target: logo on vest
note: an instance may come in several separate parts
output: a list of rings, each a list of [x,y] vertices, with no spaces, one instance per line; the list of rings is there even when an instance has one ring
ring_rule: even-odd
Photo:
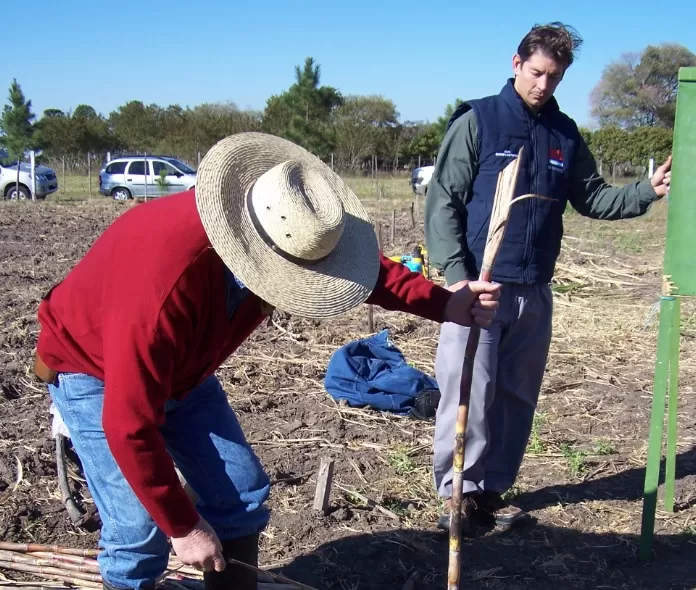
[[[518,154],[509,150],[505,150],[502,152],[496,152],[495,155],[499,157],[513,158],[514,159],[518,157]]]
[[[549,153],[549,169],[561,172],[564,170],[564,163],[562,151],[560,149],[552,148]]]

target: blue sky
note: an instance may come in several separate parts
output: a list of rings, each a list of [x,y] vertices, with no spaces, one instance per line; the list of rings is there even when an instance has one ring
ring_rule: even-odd
[[[275,0],[244,2],[214,0],[154,2],[147,0],[85,3],[81,0],[32,0],[30,21],[4,28],[0,80],[0,103],[5,104],[11,78],[16,77],[39,115],[46,108],[72,109],[80,103],[90,104],[105,115],[128,100],[193,106],[205,102],[233,102],[242,108],[262,109],[269,95],[284,91],[293,81],[294,67],[310,55],[322,66],[322,83],[337,87],[345,94],[380,94],[393,100],[403,120],[435,120],[456,97],[469,98],[498,92],[511,72],[511,59],[519,41],[534,23],[558,20],[574,25],[585,41],[576,63],[571,67],[556,94],[562,108],[581,125],[590,122],[589,95],[606,64],[626,52],[667,41],[681,43],[696,53],[696,1],[674,0],[666,12],[646,0],[626,2],[525,2],[502,0],[490,2],[352,0],[348,2]],[[27,26],[33,42],[27,43]]]

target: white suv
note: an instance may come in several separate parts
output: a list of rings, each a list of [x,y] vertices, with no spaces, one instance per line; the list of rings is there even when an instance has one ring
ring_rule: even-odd
[[[99,173],[99,193],[117,200],[127,200],[132,198],[153,197],[159,197],[185,191],[195,186],[197,171],[175,158],[167,156],[156,156],[131,155],[115,158],[106,163]]]
[[[19,185],[17,185],[17,163],[9,161],[8,155],[5,150],[0,149],[0,199],[21,200],[31,199],[33,185],[30,165],[24,162],[20,162],[19,177]],[[50,194],[58,191],[58,181],[54,170],[46,166],[38,165],[35,169],[35,199],[44,199]]]
[[[427,191],[427,187],[432,177],[434,170],[434,166],[426,166],[415,168],[412,173],[411,178],[411,184],[413,192],[422,195],[426,195]]]

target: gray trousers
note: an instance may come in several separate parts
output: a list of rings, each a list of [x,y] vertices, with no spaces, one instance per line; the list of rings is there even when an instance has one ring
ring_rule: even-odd
[[[499,309],[493,324],[482,331],[475,361],[466,437],[463,491],[489,490],[502,493],[512,486],[517,476],[528,441],[547,360],[552,330],[552,294],[549,285],[503,284]],[[461,373],[469,329],[452,323],[444,323],[442,327],[436,356],[435,371],[442,398],[437,409],[434,448],[434,478],[439,495],[444,498],[451,497],[453,455]]]

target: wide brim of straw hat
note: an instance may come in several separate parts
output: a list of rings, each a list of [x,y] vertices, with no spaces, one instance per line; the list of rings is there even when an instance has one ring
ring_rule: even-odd
[[[263,133],[251,132],[229,136],[212,147],[202,160],[197,173],[196,190],[196,203],[202,223],[213,248],[235,276],[257,296],[282,311],[306,318],[328,318],[344,313],[364,302],[374,289],[380,270],[378,241],[367,212],[355,194],[332,169],[302,147],[284,139]],[[315,262],[293,262],[274,250],[259,234],[249,213],[247,196],[258,178],[273,167],[288,161],[294,161],[312,167],[322,175],[334,196],[339,198],[345,211],[345,223],[336,247],[326,256]]]

